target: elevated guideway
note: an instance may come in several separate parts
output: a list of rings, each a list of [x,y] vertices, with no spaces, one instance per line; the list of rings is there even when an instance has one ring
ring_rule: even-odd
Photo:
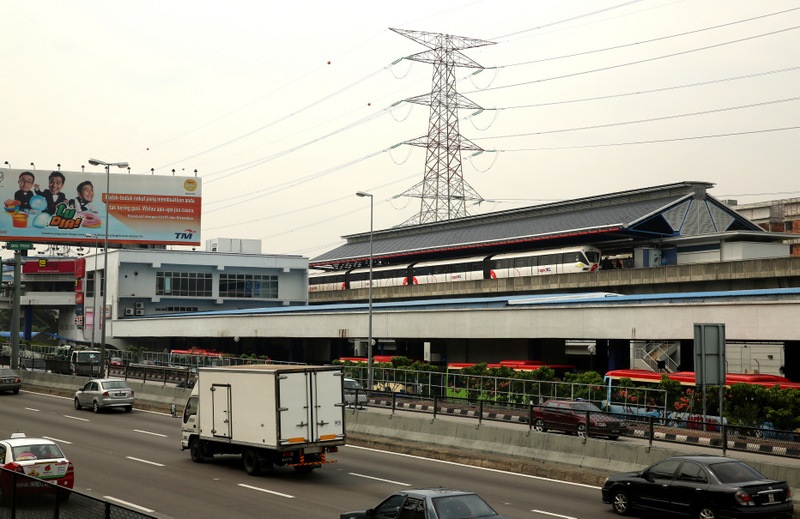
[[[654,294],[671,292],[742,290],[800,287],[800,256],[645,268],[601,270],[594,272],[549,275],[521,278],[508,278],[408,286],[373,288],[373,301],[385,301],[453,297],[470,297],[500,295],[599,291],[618,292],[629,294]],[[357,289],[328,292],[316,292],[309,294],[309,305],[368,301],[368,289]]]

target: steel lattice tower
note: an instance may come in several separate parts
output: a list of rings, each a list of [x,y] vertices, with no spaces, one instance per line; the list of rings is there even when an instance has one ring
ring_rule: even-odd
[[[458,108],[481,109],[478,105],[456,92],[455,67],[484,68],[477,63],[461,53],[462,49],[495,44],[487,41],[438,33],[390,29],[395,32],[426,46],[429,50],[405,58],[434,65],[431,93],[407,99],[408,102],[430,106],[428,134],[405,143],[426,148],[426,163],[423,181],[398,196],[420,197],[421,201],[420,213],[401,225],[413,225],[453,219],[467,216],[466,201],[470,200],[479,201],[483,198],[463,179],[461,157],[461,150],[482,151],[479,147],[459,134]]]

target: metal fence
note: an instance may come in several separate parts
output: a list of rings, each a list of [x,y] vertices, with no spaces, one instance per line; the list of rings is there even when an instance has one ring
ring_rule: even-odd
[[[16,472],[0,468],[0,519],[144,519],[157,517],[129,508],[99,499]]]
[[[763,454],[800,459],[800,431],[781,431],[766,427],[750,427],[729,425],[717,417],[672,413],[662,416],[658,413],[644,414],[635,412],[633,408],[627,408],[626,412],[585,411],[562,417],[560,426],[546,423],[544,429],[584,435],[577,426],[581,423],[588,424],[588,436],[615,439],[620,436],[648,440],[651,446],[655,442],[665,442],[689,444],[721,450],[723,455],[728,451],[754,452]],[[413,394],[358,390],[368,395],[365,403],[356,395],[353,401],[362,406],[386,408],[393,412],[404,411],[430,414],[434,419],[438,416],[456,416],[481,422],[499,421],[527,426],[529,430],[537,429],[537,418],[541,417],[544,407],[537,403],[519,403],[469,399],[449,396],[431,397]],[[597,424],[609,420],[624,422],[624,428],[611,428],[604,430]]]

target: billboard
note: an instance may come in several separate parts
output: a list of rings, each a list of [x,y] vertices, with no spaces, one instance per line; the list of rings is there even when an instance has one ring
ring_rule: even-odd
[[[0,200],[4,200],[4,211],[0,218],[0,241],[27,241],[38,243],[96,244],[98,240],[104,240],[107,231],[110,245],[131,244],[200,245],[201,201],[201,183],[199,178],[190,177],[118,174],[94,173],[40,170],[0,169]],[[111,188],[106,192],[107,180]]]

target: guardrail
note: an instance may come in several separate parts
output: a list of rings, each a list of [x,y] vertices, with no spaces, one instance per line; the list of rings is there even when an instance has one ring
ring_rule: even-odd
[[[151,515],[106,501],[17,472],[0,467],[0,517],[18,518],[27,517],[69,518],[102,519],[112,518],[129,519],[155,519],[157,516]]]
[[[668,417],[587,411],[570,417],[564,417],[565,421],[573,420],[574,432],[578,434],[578,423],[589,424],[599,421],[596,417],[613,418],[625,422],[625,429],[618,432],[602,431],[597,427],[589,427],[588,437],[614,437],[621,436],[647,440],[651,447],[654,442],[686,443],[708,448],[721,449],[724,456],[727,450],[749,452],[800,459],[800,432],[776,430],[772,428],[729,425],[701,415],[679,416],[675,414]],[[393,412],[404,411],[430,414],[434,419],[440,415],[455,416],[476,420],[479,424],[484,421],[499,421],[526,425],[530,431],[535,428],[537,415],[545,408],[537,404],[500,404],[490,401],[435,396],[430,398],[399,393],[368,392],[364,390],[358,390],[355,397],[357,402],[362,403],[357,395],[363,391],[367,396],[364,406],[389,409]],[[572,426],[562,426],[562,429],[570,430]],[[548,429],[559,429],[556,427],[544,427]]]

